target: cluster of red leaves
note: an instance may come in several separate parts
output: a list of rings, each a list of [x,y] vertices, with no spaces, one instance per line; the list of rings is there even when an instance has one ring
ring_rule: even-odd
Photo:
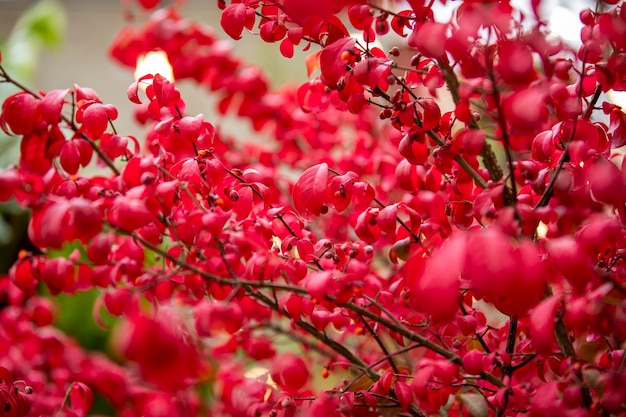
[[[264,42],[280,42],[280,51],[289,58],[297,45],[312,52],[306,70],[320,74],[299,87],[273,90],[260,71],[231,55],[229,45],[202,25],[182,19],[173,8],[157,10],[144,26],[123,28],[109,49],[112,57],[132,68],[140,55],[161,48],[169,57],[176,79],[191,79],[218,97],[218,111],[235,113],[276,143],[240,142],[224,137],[201,115],[188,115],[176,84],[155,73],[130,85],[127,98],[137,104],[136,119],[147,127],[144,145],[111,129],[118,111],[81,86],[44,93],[25,91],[6,98],[0,116],[2,130],[22,138],[20,164],[0,172],[0,200],[13,198],[33,212],[28,235],[44,254],[21,257],[4,280],[3,322],[17,322],[6,343],[29,344],[21,353],[41,356],[41,366],[16,356],[0,364],[28,381],[35,393],[27,397],[9,376],[3,377],[6,401],[15,411],[55,406],[70,415],[86,413],[91,390],[106,397],[121,415],[256,415],[283,416],[472,415],[593,416],[622,414],[626,409],[626,301],[626,183],[625,168],[626,119],[621,108],[604,100],[603,91],[626,89],[626,7],[582,11],[582,45],[577,52],[548,34],[542,22],[524,28],[509,1],[462,1],[449,21],[436,20],[431,2],[409,1],[406,10],[384,10],[370,1],[219,1],[223,31],[238,40],[245,30],[258,32]],[[102,293],[93,311],[120,317],[115,344],[129,362],[123,367],[83,351],[50,327],[51,315],[34,292],[42,282],[55,294],[98,288]],[[406,41],[386,52],[349,36],[348,23],[370,41],[393,32]],[[67,258],[47,256],[47,250],[81,243]],[[436,96],[447,86],[453,110],[442,110]],[[314,381],[315,374],[336,374],[346,379],[337,384]],[[105,166],[99,175],[88,175],[83,168],[94,160]],[[282,351],[281,337],[297,343],[298,355]],[[252,373],[251,364],[266,371],[263,377]],[[158,2],[140,1],[141,7],[152,9]],[[499,164],[492,147],[504,156]]]

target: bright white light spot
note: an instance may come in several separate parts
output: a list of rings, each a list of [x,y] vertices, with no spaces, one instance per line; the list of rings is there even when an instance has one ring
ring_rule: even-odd
[[[579,19],[578,15],[569,9],[561,6],[557,6],[552,11],[549,20],[549,27],[551,31],[565,41],[572,44],[580,44],[580,31],[583,26]]]
[[[365,40],[363,36],[363,32],[360,32],[356,33],[350,33],[350,37],[356,39],[358,44],[364,47],[367,45],[368,49],[378,48],[382,50],[384,48],[377,36],[374,41],[370,42],[365,42]]]
[[[543,222],[539,222],[536,232],[538,237],[543,239],[544,237],[545,239],[548,230],[548,226],[544,223]]]
[[[261,367],[260,366],[249,369],[244,375],[245,378],[257,380],[266,384],[269,385],[268,390],[265,395],[267,397],[271,396],[272,390],[270,387],[277,389],[278,388],[276,384],[271,377],[267,368]]]
[[[282,241],[278,236],[274,235],[273,237],[272,235],[272,250],[277,251],[280,255],[284,254],[282,252],[281,246],[282,248]]]
[[[609,90],[608,92],[607,90],[607,95],[611,103],[619,106],[622,107],[622,111],[626,112],[626,91],[619,91]]]
[[[164,51],[154,50],[138,57],[135,73],[134,75],[136,80],[147,74],[159,74],[170,81],[174,81],[173,70],[167,55]]]

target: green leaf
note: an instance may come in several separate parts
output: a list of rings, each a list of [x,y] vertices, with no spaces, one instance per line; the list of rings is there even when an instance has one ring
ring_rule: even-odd
[[[32,79],[36,73],[39,54],[42,48],[57,48],[62,45],[64,38],[64,31],[66,24],[66,18],[64,10],[57,0],[42,0],[24,12],[17,21],[9,37],[2,46],[2,65],[15,79],[24,82]],[[5,92],[1,91],[4,97]]]
[[[63,41],[66,18],[63,7],[56,0],[42,0],[26,11],[19,19],[11,36],[23,37],[31,41],[38,42],[40,46],[51,47],[57,47],[61,45]]]
[[[96,289],[84,292],[79,291],[72,295],[63,293],[50,297],[58,306],[63,307],[58,309],[58,315],[54,325],[68,335],[73,337],[86,349],[93,350],[106,351],[108,338],[110,333],[108,329],[104,329],[97,325],[92,314],[93,305],[99,293]],[[117,321],[107,316],[107,325],[111,326]]]

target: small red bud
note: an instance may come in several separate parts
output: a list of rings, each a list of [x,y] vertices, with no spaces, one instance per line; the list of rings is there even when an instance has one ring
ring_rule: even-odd
[[[590,9],[586,9],[581,11],[579,17],[580,17],[580,21],[585,25],[592,25],[595,21],[594,12]]]
[[[141,183],[145,185],[148,185],[153,183],[155,179],[155,175],[152,173],[148,172],[144,172],[141,176],[140,179]]]
[[[376,33],[379,35],[383,35],[389,32],[389,24],[387,20],[386,19],[378,18],[376,21]]]
[[[404,288],[403,288],[400,294],[400,297],[404,300],[408,300],[410,297],[410,293],[408,289]]]

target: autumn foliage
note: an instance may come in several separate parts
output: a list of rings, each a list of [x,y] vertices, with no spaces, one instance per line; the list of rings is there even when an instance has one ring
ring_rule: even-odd
[[[536,0],[527,16],[505,1],[458,1],[447,21],[434,13],[435,1],[316,0],[218,1],[225,37],[274,43],[288,59],[297,48],[310,54],[302,66],[310,80],[296,87],[272,87],[260,70],[233,55],[229,44],[200,23],[182,19],[174,7],[156,10],[145,25],[124,27],[110,47],[111,58],[132,69],[140,56],[157,49],[167,53],[176,80],[190,80],[217,98],[217,111],[236,116],[272,140],[271,144],[228,137],[201,115],[189,114],[177,85],[160,74],[148,74],[129,86],[127,93],[146,135],[139,139],[115,130],[116,106],[102,102],[96,91],[75,85],[63,90],[36,92],[16,81],[0,65],[0,79],[22,89],[3,100],[0,127],[22,144],[19,162],[0,172],[0,201],[12,199],[32,212],[27,235],[39,251],[23,253],[0,284],[0,416],[86,415],[97,397],[121,416],[475,416],[614,416],[626,414],[626,190],[626,114],[605,93],[626,90],[626,6],[609,0],[581,12],[581,46],[573,48],[549,32]],[[54,295],[94,290],[100,291],[92,312],[97,321],[116,316],[112,341],[117,359],[87,350],[54,327]],[[142,1],[124,6],[148,10],[158,7],[158,1]]]

